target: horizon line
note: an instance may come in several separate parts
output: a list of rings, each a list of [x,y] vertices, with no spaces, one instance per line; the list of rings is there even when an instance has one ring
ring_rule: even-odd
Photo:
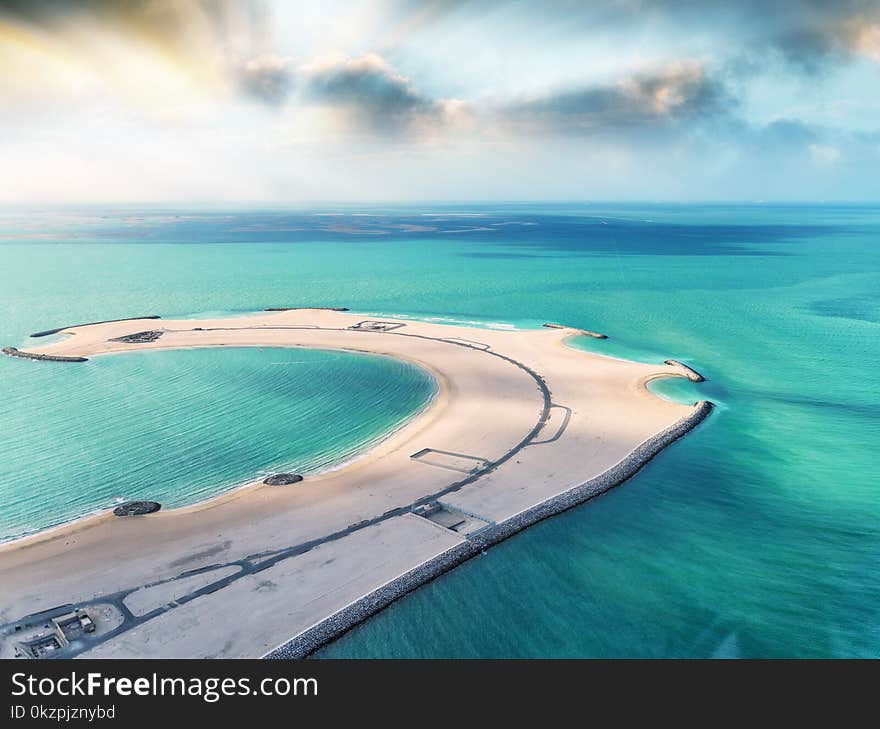
[[[312,208],[331,207],[373,208],[386,207],[414,207],[422,205],[449,206],[508,205],[569,205],[573,206],[610,205],[683,206],[748,206],[752,207],[771,206],[842,206],[863,207],[880,206],[880,199],[834,199],[830,200],[788,199],[755,200],[735,199],[651,200],[645,199],[510,199],[460,200],[451,199],[383,200],[360,201],[354,200],[304,200],[293,202],[230,201],[192,201],[172,202],[168,201],[94,202],[0,202],[0,211],[25,211],[98,208],[107,209],[129,209],[134,208],[176,210],[199,209],[231,209],[277,211],[305,211]]]

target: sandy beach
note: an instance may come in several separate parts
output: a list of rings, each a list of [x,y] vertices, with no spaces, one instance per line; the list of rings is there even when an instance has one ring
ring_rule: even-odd
[[[426,409],[372,449],[341,468],[284,488],[256,483],[193,506],[137,517],[93,516],[0,547],[1,623],[9,625],[28,615],[60,605],[112,604],[123,614],[123,623],[78,649],[90,656],[254,657],[262,655],[410,571],[475,540],[488,529],[610,471],[646,442],[693,414],[694,408],[662,400],[645,386],[658,377],[694,377],[681,364],[648,365],[594,355],[565,345],[579,330],[564,328],[506,331],[383,318],[341,311],[298,309],[230,319],[115,321],[63,330],[71,336],[44,347],[22,347],[33,354],[87,358],[134,350],[234,346],[303,347],[356,351],[400,358],[427,369],[438,380],[438,393]],[[39,366],[78,367],[88,363],[42,362]],[[205,577],[192,587],[184,583],[195,573]],[[158,337],[131,337],[141,332],[162,332]]]

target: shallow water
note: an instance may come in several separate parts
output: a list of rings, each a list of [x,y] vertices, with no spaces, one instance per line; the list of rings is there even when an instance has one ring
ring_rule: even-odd
[[[5,425],[0,438],[0,535],[7,539],[88,514],[128,499],[150,499],[170,508],[195,503],[256,478],[266,470],[315,473],[344,462],[426,405],[435,388],[432,376],[414,366],[388,358],[350,353],[280,348],[224,348],[129,353],[93,358],[79,366],[14,359],[4,363],[5,398],[0,403],[0,416]]]
[[[880,440],[880,209],[842,206],[494,206],[479,208],[483,230],[451,233],[475,225],[447,215],[451,209],[381,211],[366,235],[332,233],[321,218],[268,211],[201,215],[198,220],[155,212],[142,221],[123,221],[120,213],[93,212],[76,219],[6,217],[0,224],[10,242],[0,246],[0,341],[20,346],[29,332],[59,324],[152,313],[179,315],[201,311],[246,311],[270,306],[343,305],[359,311],[532,327],[548,320],[605,332],[611,340],[578,339],[576,345],[607,354],[649,361],[677,358],[699,369],[710,381],[653,383],[659,394],[686,402],[708,397],[720,406],[705,424],[667,450],[627,484],[596,500],[532,528],[402,600],[320,653],[334,656],[880,656],[880,497],[875,460]],[[5,400],[18,401],[31,385],[11,373],[18,364],[2,357],[0,371]],[[108,473],[124,473],[126,455],[107,448],[95,459],[106,459]],[[426,220],[436,230],[415,232],[390,227]],[[217,356],[218,376],[235,364]]]

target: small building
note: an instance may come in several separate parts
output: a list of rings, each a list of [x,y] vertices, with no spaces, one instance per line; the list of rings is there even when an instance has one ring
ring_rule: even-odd
[[[49,634],[41,634],[29,640],[25,640],[18,643],[17,647],[24,656],[30,658],[41,658],[60,650],[67,645],[66,640],[63,646],[58,637],[54,632]]]
[[[83,610],[77,610],[54,617],[45,626],[49,631],[19,642],[16,646],[18,654],[30,658],[42,658],[67,648],[71,642],[81,637],[85,634],[95,632],[96,625],[89,615]]]
[[[95,631],[95,624],[85,611],[79,610],[62,615],[52,619],[52,623],[58,636],[68,642],[80,637],[83,633],[90,633]]]

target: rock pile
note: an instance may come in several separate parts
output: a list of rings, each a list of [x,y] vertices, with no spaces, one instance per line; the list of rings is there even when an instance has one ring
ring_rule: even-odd
[[[161,507],[160,503],[152,501],[128,501],[114,508],[113,513],[117,516],[122,517],[143,515],[159,511]]]
[[[302,481],[303,477],[299,474],[283,473],[271,475],[262,482],[265,484],[271,486],[284,486],[294,484]]]
[[[164,333],[162,330],[151,330],[149,331],[139,332],[111,339],[110,341],[134,344],[150,343],[158,340]]]
[[[85,357],[73,356],[66,356],[31,353],[19,350],[14,347],[4,347],[1,353],[14,357],[29,359],[40,361],[69,362],[85,362],[89,360]]]

